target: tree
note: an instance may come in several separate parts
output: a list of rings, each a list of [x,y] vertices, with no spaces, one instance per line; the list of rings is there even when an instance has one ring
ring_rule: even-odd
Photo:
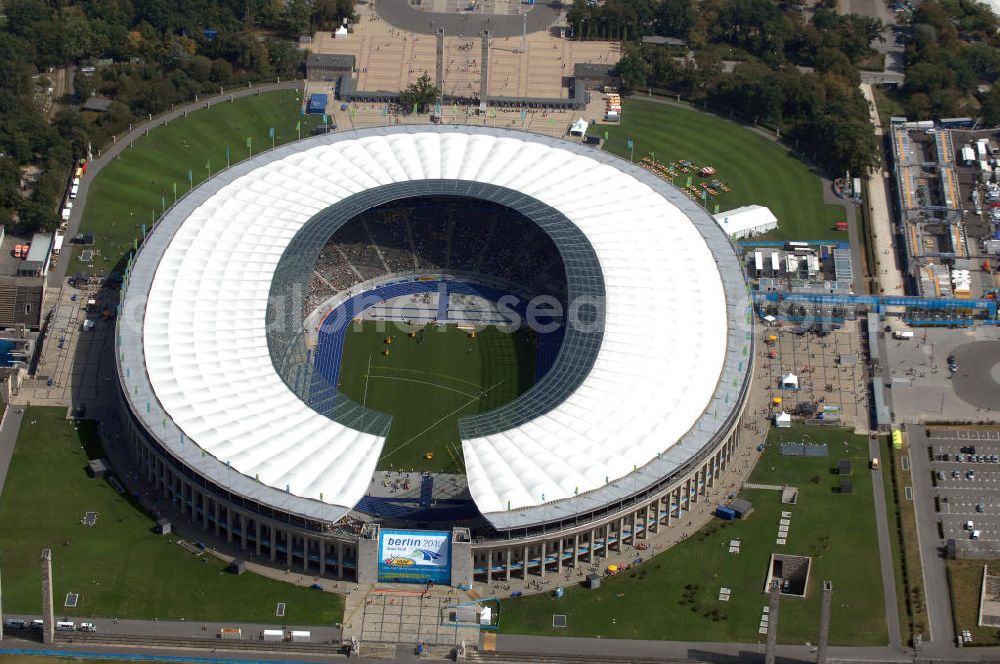
[[[621,58],[615,70],[622,82],[622,86],[627,92],[647,87],[648,64],[641,48],[633,43],[628,43],[625,48]]]
[[[696,6],[694,0],[662,0],[656,8],[655,19],[658,33],[669,36],[673,36],[686,39],[693,24],[696,12]]]
[[[400,102],[404,109],[416,108],[418,112],[422,113],[426,111],[429,105],[433,104],[439,94],[439,90],[431,81],[429,74],[425,71],[414,83],[412,83],[400,92]]]

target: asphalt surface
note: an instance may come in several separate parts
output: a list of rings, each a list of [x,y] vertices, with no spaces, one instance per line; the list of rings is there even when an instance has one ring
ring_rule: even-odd
[[[876,526],[879,548],[879,558],[883,583],[883,595],[890,649],[894,652],[902,654],[903,650],[899,617],[892,551],[889,539],[889,529],[885,499],[883,469],[871,471],[875,510]],[[869,445],[870,457],[875,458],[880,454],[877,440],[870,440]]]
[[[0,495],[2,495],[6,476],[14,450],[23,414],[22,409],[14,406],[8,406],[3,417],[3,421],[0,425]]]
[[[948,646],[948,652],[954,652],[955,635],[951,612],[951,603],[945,563],[941,548],[941,541],[938,536],[937,517],[934,501],[934,490],[931,483],[931,462],[926,451],[929,441],[924,437],[925,426],[907,426],[906,430],[910,443],[910,478],[912,482],[918,543],[923,574],[923,590],[928,612],[927,618],[930,645],[936,647]]]
[[[525,28],[523,15],[500,15],[476,12],[465,12],[443,13],[425,11],[412,7],[407,0],[379,0],[372,3],[381,19],[394,26],[409,32],[432,35],[441,27],[448,36],[472,36],[488,30],[492,36],[500,38],[520,36]],[[558,18],[561,12],[552,5],[539,1],[527,13],[527,34],[547,30]]]
[[[978,341],[958,346],[952,352],[959,367],[951,379],[956,395],[964,401],[976,407],[991,410],[1000,410],[1000,390],[994,370],[1000,365],[1000,341]]]

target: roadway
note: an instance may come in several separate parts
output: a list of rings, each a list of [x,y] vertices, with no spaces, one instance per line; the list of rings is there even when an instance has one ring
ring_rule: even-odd
[[[23,409],[9,405],[4,411],[3,419],[0,425],[0,496],[2,496],[6,476],[14,450],[23,414]]]
[[[879,288],[878,292],[885,295],[904,295],[903,276],[897,260],[898,253],[895,244],[895,236],[891,214],[888,173],[881,168],[872,170],[867,176],[868,182],[868,201],[871,238],[876,264],[868,269],[875,271],[875,278]],[[883,141],[883,133],[871,84],[863,83],[860,88],[869,103],[871,120],[875,127],[876,141]]]
[[[883,595],[890,648],[894,653],[904,653],[897,600],[897,590],[895,580],[893,559],[885,498],[884,472],[881,468],[876,471],[871,471],[879,552],[879,559],[883,582]],[[870,458],[877,458],[880,454],[878,440],[869,439]]]
[[[561,11],[551,4],[538,2],[533,6],[524,5],[527,19],[521,13],[509,15],[480,12],[451,11],[446,13],[425,11],[412,6],[409,0],[379,0],[370,4],[380,20],[408,32],[433,35],[441,27],[448,36],[465,35],[472,37],[488,29],[492,37],[503,38],[520,36],[525,30],[529,34],[545,30],[554,24],[561,15]],[[487,2],[480,5],[485,9]]]

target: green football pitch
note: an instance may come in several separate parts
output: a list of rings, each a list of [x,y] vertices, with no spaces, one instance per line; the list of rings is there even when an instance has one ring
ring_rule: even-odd
[[[457,422],[459,418],[492,410],[512,400],[532,386],[535,372],[535,349],[530,333],[522,331],[512,333],[493,327],[482,328],[472,338],[470,331],[453,326],[415,326],[403,329],[395,324],[368,321],[350,329],[346,335],[339,379],[341,392],[374,410],[393,415],[393,420],[379,468],[445,472],[464,472]]]

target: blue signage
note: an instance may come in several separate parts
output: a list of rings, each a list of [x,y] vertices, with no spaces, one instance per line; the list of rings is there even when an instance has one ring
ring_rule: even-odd
[[[450,532],[436,531],[391,530],[382,529],[379,538],[379,552],[378,581],[389,583],[415,583],[424,584],[430,581],[436,584],[449,585],[451,580],[450,559]]]

